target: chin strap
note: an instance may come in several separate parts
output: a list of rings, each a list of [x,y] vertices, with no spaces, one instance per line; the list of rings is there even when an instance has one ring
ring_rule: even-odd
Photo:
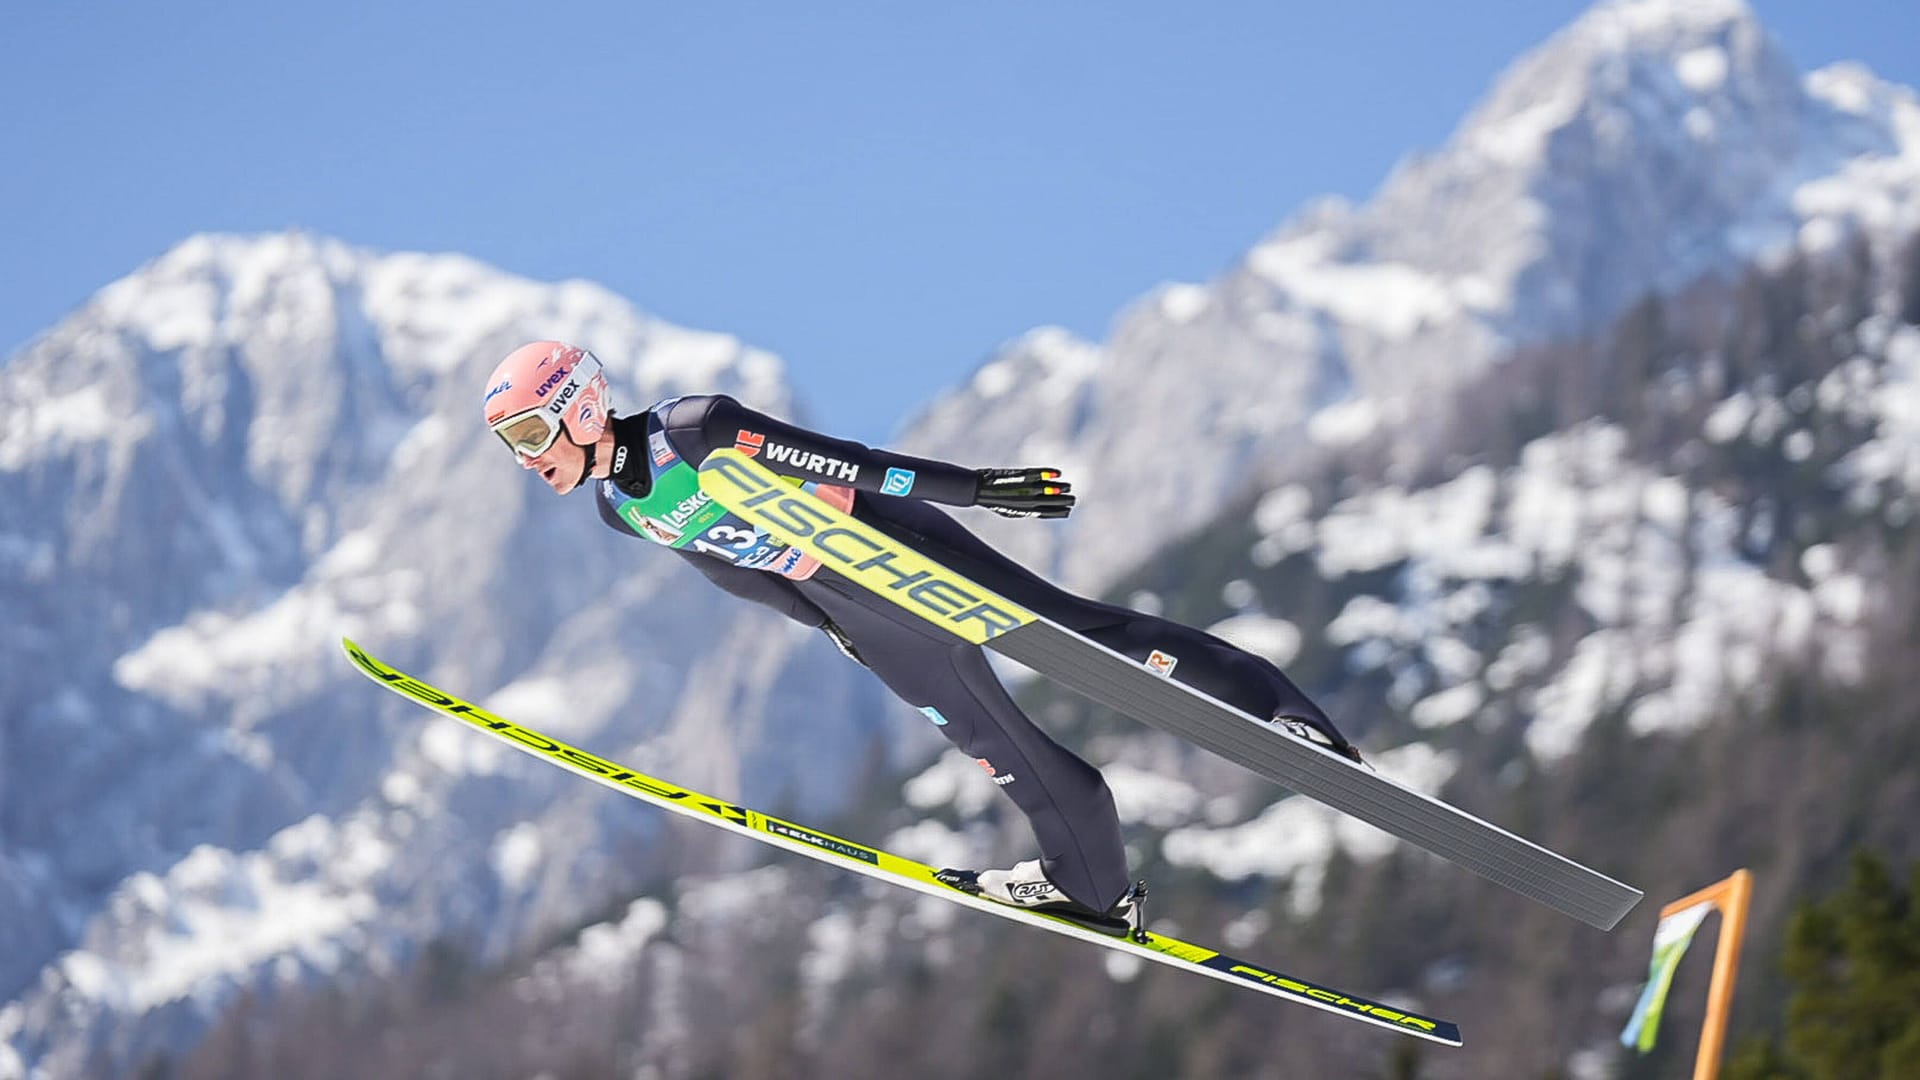
[[[597,443],[591,443],[584,446],[585,454],[582,472],[576,483],[575,487],[585,485],[591,476],[595,462]]]

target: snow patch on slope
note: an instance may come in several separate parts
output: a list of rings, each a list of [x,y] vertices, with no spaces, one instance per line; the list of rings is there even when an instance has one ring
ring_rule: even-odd
[[[316,816],[277,834],[270,848],[278,860],[257,853],[242,855],[203,844],[162,875],[134,874],[119,886],[97,933],[107,936],[61,957],[42,978],[64,981],[66,992],[119,1012],[145,1013],[177,1000],[211,993],[217,1000],[261,966],[276,966],[284,979],[303,971],[337,971],[358,942],[354,929],[377,917],[380,908],[367,886],[395,856],[395,848],[370,819],[358,818],[339,826]],[[329,860],[327,873],[308,876],[298,869],[323,855]]]
[[[1624,431],[1598,420],[1531,442],[1509,473],[1479,465],[1426,489],[1383,488],[1341,501],[1318,520],[1311,550],[1320,573],[1332,578],[1396,568],[1395,596],[1354,596],[1326,629],[1328,641],[1348,648],[1357,667],[1385,669],[1394,677],[1392,698],[1421,727],[1443,727],[1470,719],[1491,691],[1505,691],[1550,665],[1551,650],[1541,635],[1523,630],[1483,671],[1474,626],[1502,590],[1521,583],[1569,582],[1572,599],[1595,626],[1572,645],[1561,667],[1530,697],[1534,717],[1526,738],[1535,756],[1552,761],[1573,752],[1590,723],[1609,710],[1625,708],[1633,732],[1687,731],[1723,712],[1742,687],[1758,683],[1775,656],[1812,657],[1821,670],[1838,679],[1857,679],[1863,673],[1868,586],[1831,548],[1813,547],[1802,559],[1809,584],[1778,580],[1742,555],[1747,510],[1629,458]],[[1706,421],[1715,438],[1745,437],[1757,410],[1723,405]],[[1293,515],[1275,515],[1269,523],[1293,528]],[[1912,452],[1920,440],[1898,443]]]

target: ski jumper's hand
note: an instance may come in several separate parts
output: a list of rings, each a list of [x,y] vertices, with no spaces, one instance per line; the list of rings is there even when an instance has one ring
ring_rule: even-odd
[[[977,470],[978,487],[974,502],[1003,516],[1015,518],[1065,518],[1070,512],[1075,502],[1070,483],[1062,480],[1060,471],[1052,468],[1004,468]]]

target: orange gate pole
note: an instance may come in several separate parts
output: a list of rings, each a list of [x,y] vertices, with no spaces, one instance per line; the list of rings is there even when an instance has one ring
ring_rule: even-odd
[[[1703,903],[1710,903],[1723,915],[1708,996],[1708,1002],[1693,1075],[1694,1080],[1717,1080],[1738,967],[1751,893],[1751,873],[1741,868],[1722,881],[1666,905],[1661,912],[1661,918]]]

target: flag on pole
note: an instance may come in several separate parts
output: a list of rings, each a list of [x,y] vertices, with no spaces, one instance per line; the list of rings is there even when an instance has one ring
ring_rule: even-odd
[[[1654,1045],[1660,1018],[1675,972],[1685,952],[1709,911],[1719,910],[1722,921],[1692,1080],[1717,1080],[1752,889],[1752,875],[1743,868],[1719,882],[1670,903],[1661,910],[1661,920],[1656,929],[1648,983],[1621,1037],[1622,1044],[1646,1054]]]
[[[1655,1044],[1658,1026],[1677,967],[1703,921],[1716,905],[1709,900],[1663,916],[1656,929],[1648,981],[1620,1038],[1622,1045],[1647,1053]]]

